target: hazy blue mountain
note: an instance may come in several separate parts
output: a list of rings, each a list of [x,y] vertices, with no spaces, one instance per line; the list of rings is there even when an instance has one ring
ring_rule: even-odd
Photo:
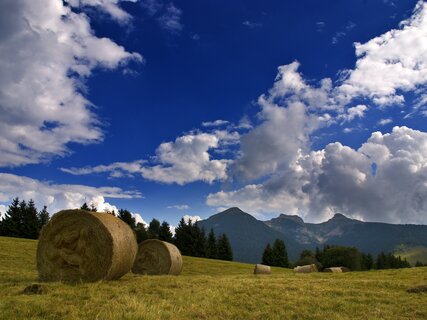
[[[260,221],[249,214],[244,212],[238,208],[230,208],[198,223],[208,232],[212,227],[216,235],[226,233],[230,240],[234,255],[236,261],[257,263],[261,261],[263,251],[267,243],[272,244],[276,238],[284,240],[291,260],[295,260],[301,251],[306,248],[313,249],[328,244],[350,246],[354,246],[365,252],[375,255],[381,251],[392,252],[402,245],[410,247],[422,246],[427,247],[427,225],[399,225],[383,223],[365,222],[348,218],[338,213],[328,221],[319,224],[305,223],[300,216],[282,214],[268,221]]]
[[[285,215],[281,215],[277,218],[265,222],[267,225],[276,230],[293,237],[297,242],[310,248],[327,244],[331,244],[349,246],[355,246],[364,252],[376,254],[382,251],[391,252],[395,250],[399,245],[418,246],[427,246],[427,225],[402,225],[371,222],[364,222],[357,220],[348,218],[341,214],[337,213],[334,217],[327,221],[319,224],[305,223],[299,220],[298,225],[290,221],[295,219]]]
[[[268,243],[272,244],[276,239],[280,239],[284,240],[290,258],[295,259],[299,253],[302,247],[296,241],[282,233],[271,228],[263,222],[258,220],[249,214],[244,212],[238,208],[231,208],[214,215],[207,219],[199,222],[200,226],[205,228],[207,233],[212,228],[217,236],[224,233],[228,236],[232,248],[235,261],[261,263],[262,254],[264,249]]]

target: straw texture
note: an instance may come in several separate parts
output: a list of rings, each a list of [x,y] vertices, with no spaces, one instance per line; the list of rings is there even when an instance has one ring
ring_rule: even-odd
[[[293,269],[295,273],[305,273],[318,272],[318,270],[315,264],[309,264],[311,265],[298,266]]]
[[[260,264],[256,264],[254,270],[254,274],[271,274],[271,270],[270,266]]]
[[[132,270],[133,273],[151,275],[163,275],[161,274],[178,275],[181,273],[183,264],[181,253],[177,247],[170,243],[154,239],[148,239],[139,244],[138,251]]]
[[[101,280],[112,280],[117,279],[129,272],[134,262],[137,250],[137,243],[133,232],[127,224],[110,214],[77,210],[60,211],[54,215],[48,224],[44,226],[41,232],[37,249],[37,267],[40,280],[47,281],[81,282],[91,282]]]

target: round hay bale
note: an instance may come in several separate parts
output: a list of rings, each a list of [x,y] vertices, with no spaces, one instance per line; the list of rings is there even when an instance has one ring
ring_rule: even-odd
[[[54,215],[48,224],[43,227],[39,239],[37,250],[37,267],[40,280],[47,281],[81,282],[91,282],[101,280],[111,280],[118,279],[131,270],[137,251],[137,245],[135,235],[129,226],[121,220],[108,213],[89,212],[77,209],[60,211]]]
[[[162,275],[166,274],[171,275],[178,275],[181,273],[183,264],[182,260],[182,256],[178,248],[174,245],[170,243],[155,239],[148,239],[139,244],[136,258],[132,268],[132,272],[137,274],[154,275]]]
[[[305,273],[318,272],[317,266],[314,264],[309,264],[311,265],[298,266],[293,269],[295,273]]]
[[[341,267],[331,267],[323,269],[323,272],[334,273],[341,273],[343,272]]]
[[[271,270],[270,266],[260,264],[256,264],[254,270],[254,274],[271,274]]]

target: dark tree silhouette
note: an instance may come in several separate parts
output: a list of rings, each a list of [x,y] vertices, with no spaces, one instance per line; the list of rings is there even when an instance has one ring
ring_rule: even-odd
[[[218,257],[218,252],[217,243],[213,229],[211,227],[211,229],[208,235],[206,246],[206,257],[212,259],[217,259]]]
[[[134,230],[136,229],[136,221],[135,219],[129,211],[125,209],[119,209],[118,214],[118,218],[119,218],[126,223]]]
[[[273,254],[272,249],[270,243],[268,243],[265,248],[263,253],[262,260],[262,264],[271,266],[273,262]]]
[[[165,221],[163,221],[159,229],[159,239],[163,241],[170,242],[170,244],[173,240],[173,236],[172,233],[170,229],[170,225]]]
[[[228,237],[224,234],[222,234],[218,239],[217,245],[218,251],[218,259],[223,260],[233,261],[233,255],[230,243],[229,242]]]
[[[151,222],[149,224],[148,228],[148,232],[149,238],[154,239],[159,239],[160,229],[160,222],[156,219],[153,218]]]

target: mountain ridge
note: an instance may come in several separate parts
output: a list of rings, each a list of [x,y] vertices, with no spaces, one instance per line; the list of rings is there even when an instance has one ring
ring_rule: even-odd
[[[403,224],[392,224],[377,222],[366,222],[350,218],[341,213],[337,213],[329,220],[319,223],[306,223],[300,216],[283,214],[266,221],[262,221],[236,207],[232,207],[209,217],[208,219],[199,221],[200,225],[208,231],[212,228],[217,235],[225,233],[229,238],[236,261],[257,263],[261,262],[262,254],[267,243],[272,244],[275,239],[282,239],[285,243],[291,260],[296,260],[303,249],[313,249],[327,245],[337,245],[357,247],[361,251],[375,255],[382,251],[392,252],[400,245],[413,246],[427,246],[427,225]]]

